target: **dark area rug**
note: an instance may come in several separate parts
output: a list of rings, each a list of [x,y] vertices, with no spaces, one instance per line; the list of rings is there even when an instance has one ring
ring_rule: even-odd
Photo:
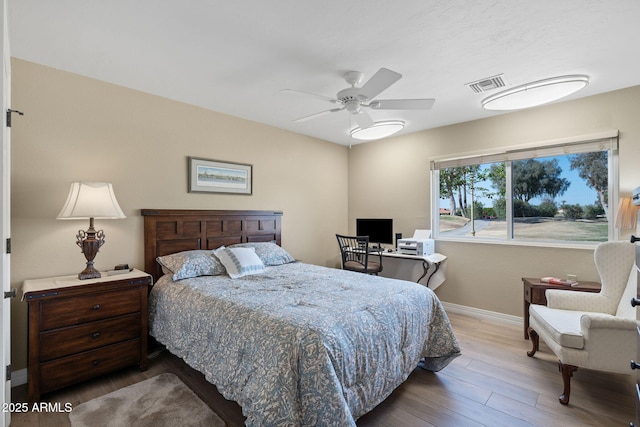
[[[109,426],[118,427],[128,426],[145,427],[172,427],[179,426],[183,427],[202,426],[224,427],[225,423],[191,390],[174,374],[166,373],[115,391],[84,403],[76,407],[70,412],[69,417],[72,427],[105,427]]]

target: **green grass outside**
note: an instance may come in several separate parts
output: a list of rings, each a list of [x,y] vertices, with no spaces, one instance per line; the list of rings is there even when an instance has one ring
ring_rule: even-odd
[[[602,220],[591,221],[587,220],[572,220],[561,218],[516,218],[514,222],[514,238],[525,240],[554,240],[588,242],[595,242],[608,241],[608,225],[606,221]],[[482,238],[506,238],[507,223],[503,220],[492,220],[485,228],[477,229],[475,236]],[[470,221],[466,218],[442,215],[440,219],[440,229],[442,234],[446,235],[448,231],[460,228]],[[471,238],[471,232],[466,235]]]

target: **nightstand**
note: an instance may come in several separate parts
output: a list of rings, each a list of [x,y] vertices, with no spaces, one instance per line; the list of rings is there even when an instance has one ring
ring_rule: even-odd
[[[108,276],[104,272],[102,278],[79,280],[76,275],[30,280],[26,280],[23,285],[23,298],[28,304],[28,383],[29,399],[31,403],[38,401],[42,394],[132,365],[138,365],[141,371],[147,370],[147,303],[148,289],[152,282],[151,275],[136,269],[126,273]]]
[[[597,282],[579,281],[577,286],[551,284],[547,283],[542,283],[539,278],[522,278],[524,288],[523,292],[524,296],[524,338],[528,340],[529,314],[529,308],[530,304],[547,305],[546,294],[546,289],[556,289],[572,291],[587,292],[600,292],[601,288],[601,284]]]

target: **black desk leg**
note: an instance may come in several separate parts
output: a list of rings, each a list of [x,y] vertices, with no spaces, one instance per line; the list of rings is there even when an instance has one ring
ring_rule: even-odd
[[[421,277],[417,280],[417,283],[421,283],[419,282],[426,276],[431,265],[425,260],[423,260],[423,273]],[[440,263],[438,261],[435,265],[434,271],[431,273],[427,279],[426,286],[428,287],[430,281],[434,274],[438,271]]]

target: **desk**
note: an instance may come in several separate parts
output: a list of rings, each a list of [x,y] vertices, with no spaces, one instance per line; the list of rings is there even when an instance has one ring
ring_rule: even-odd
[[[524,289],[524,338],[529,339],[528,333],[529,321],[529,305],[534,304],[547,305],[546,294],[546,289],[556,289],[572,291],[589,292],[600,292],[602,284],[595,282],[580,281],[577,286],[559,285],[540,282],[540,278],[522,278]]]
[[[393,251],[394,252],[382,252],[383,260],[383,269],[380,275],[386,277],[417,282],[426,286],[433,290],[442,284],[445,279],[446,261],[447,257],[437,253],[421,256],[405,254]]]

